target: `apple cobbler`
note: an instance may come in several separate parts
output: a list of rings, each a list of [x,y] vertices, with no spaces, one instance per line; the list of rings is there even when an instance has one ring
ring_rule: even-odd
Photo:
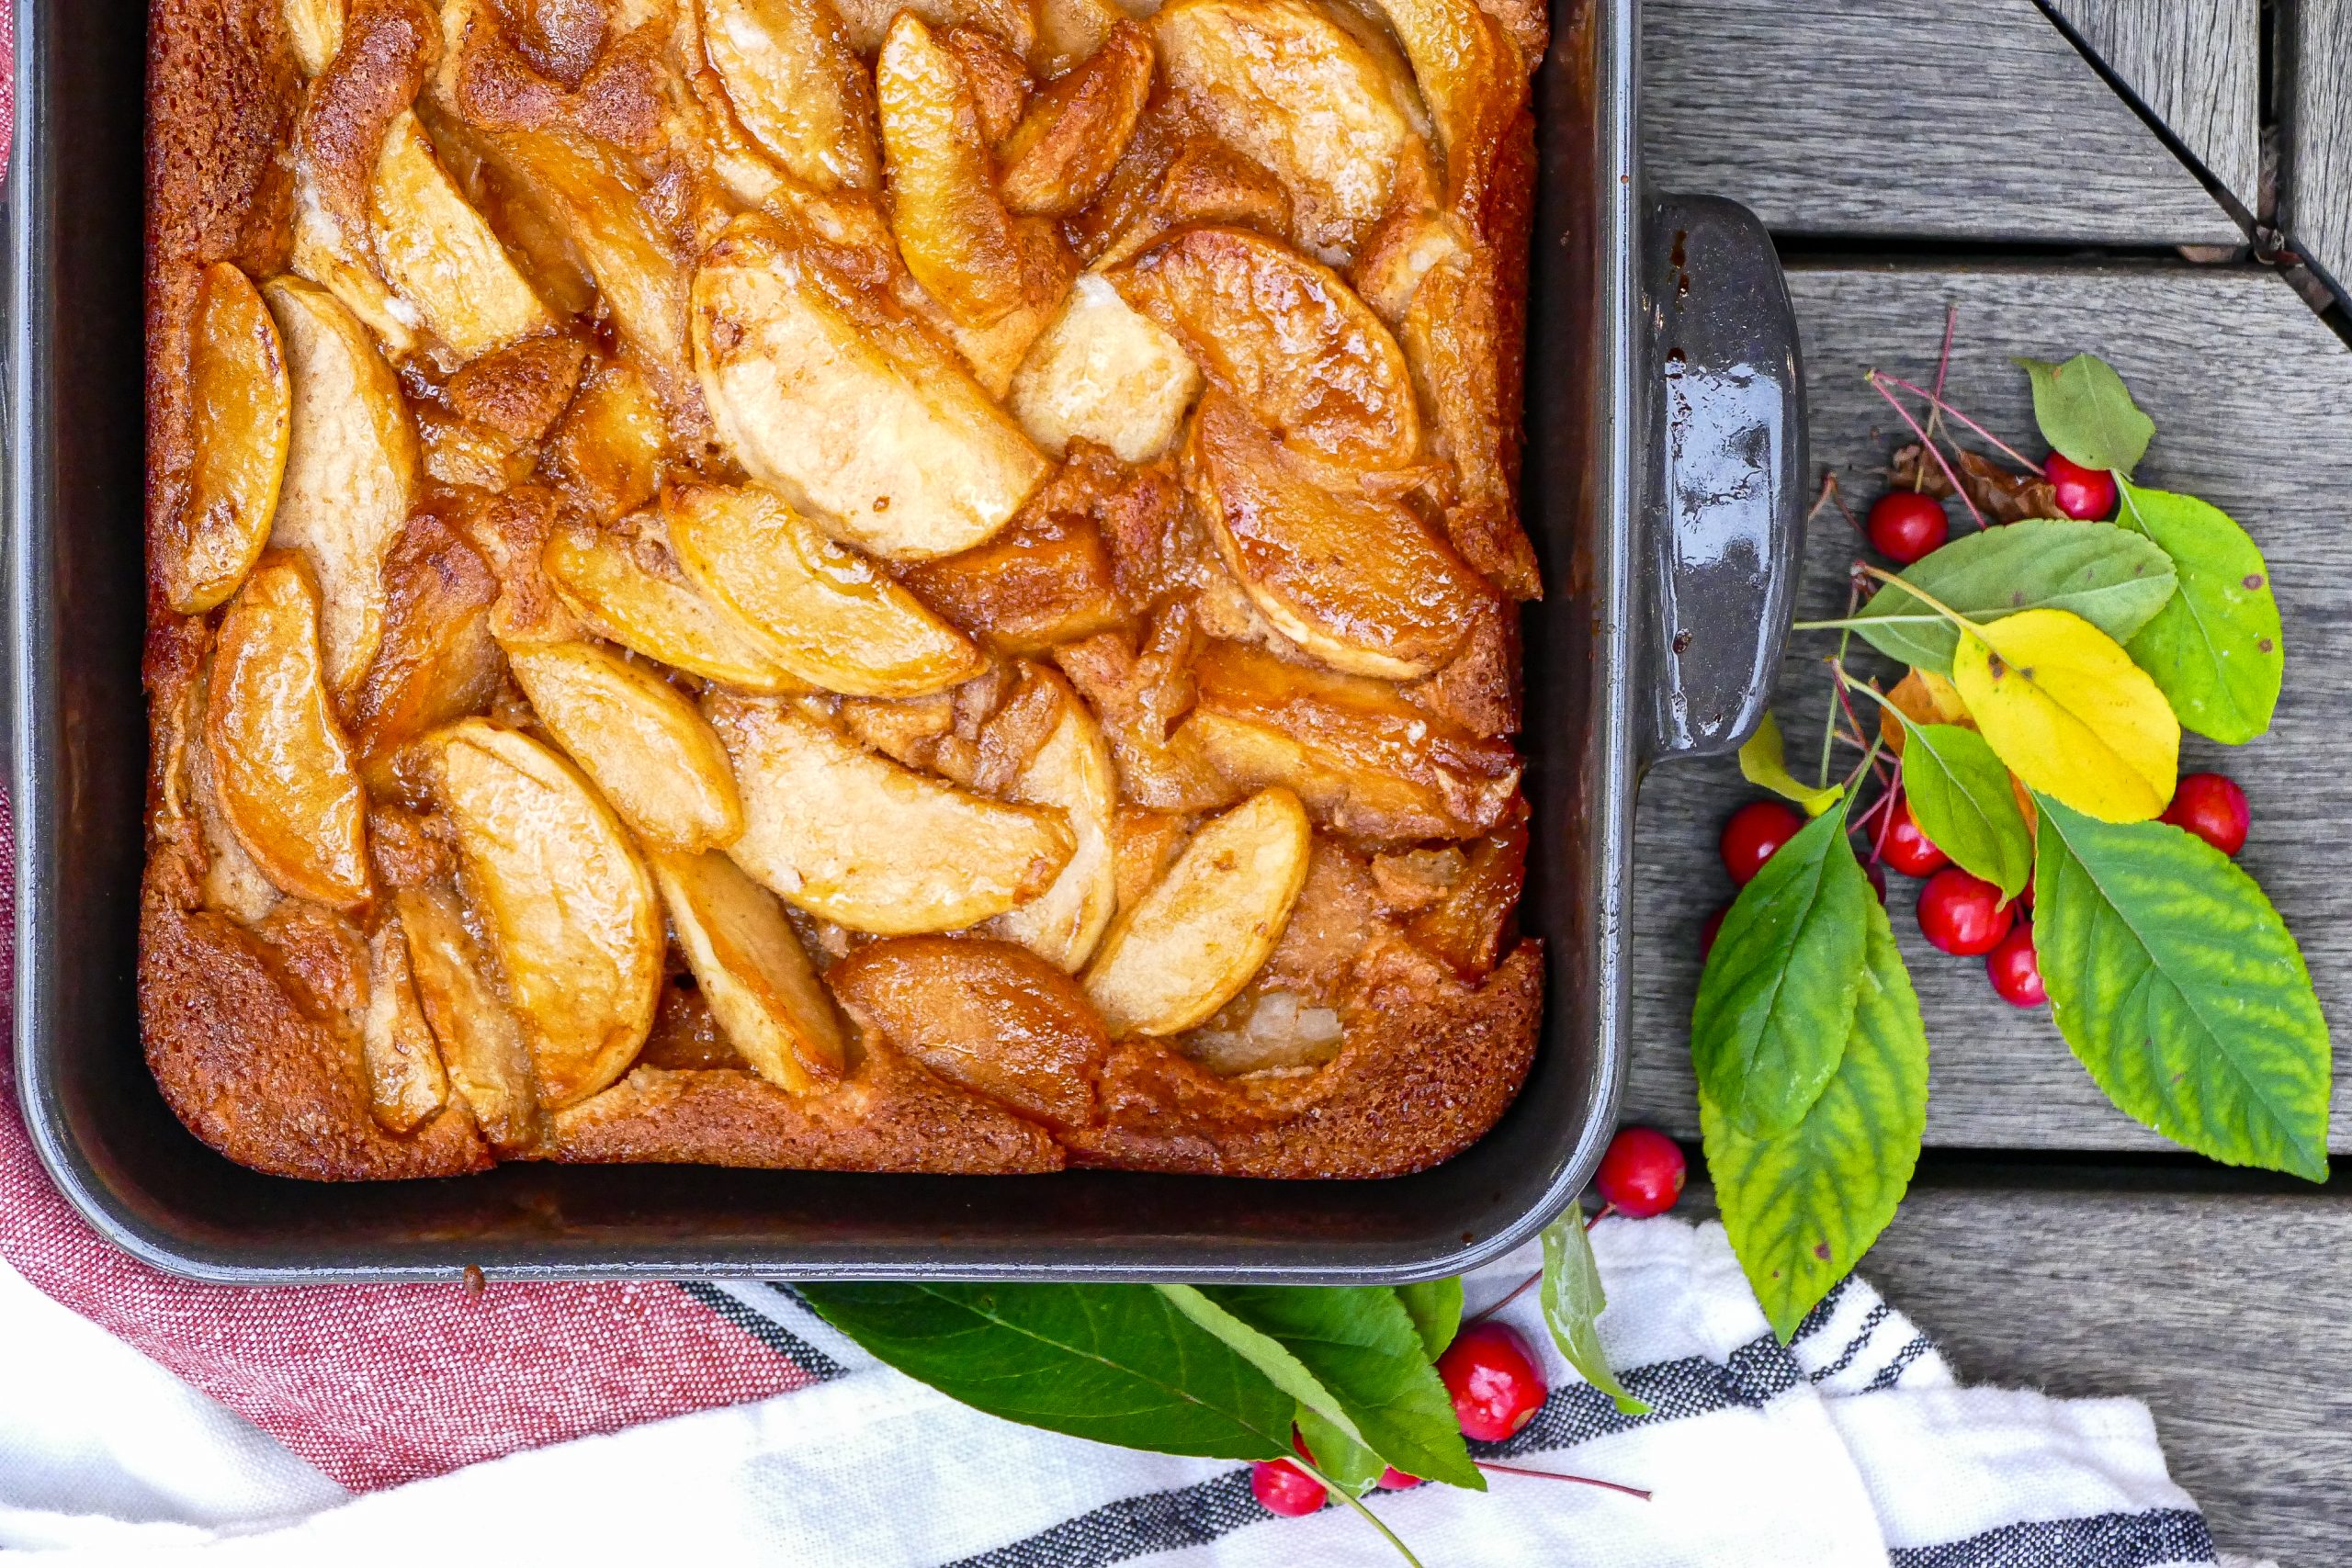
[[[140,964],[147,1055],[179,1117],[232,1159],[286,1175],[360,1179],[459,1173],[508,1158],[982,1173],[1094,1166],[1283,1177],[1388,1175],[1454,1155],[1501,1114],[1530,1064],[1541,956],[1513,926],[1528,841],[1517,728],[1517,607],[1539,583],[1514,508],[1531,68],[1544,33],[1529,0],[155,0],[150,126],[150,693],[154,739]]]

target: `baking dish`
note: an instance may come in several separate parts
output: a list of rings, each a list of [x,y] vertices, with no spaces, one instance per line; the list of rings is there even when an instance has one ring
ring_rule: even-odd
[[[1537,846],[1522,918],[1549,945],[1550,1004],[1535,1073],[1506,1118],[1471,1151],[1435,1169],[1390,1181],[1281,1183],[1081,1171],[1038,1180],[521,1164],[448,1181],[317,1185],[262,1176],[216,1156],[180,1127],[153,1085],[139,1049],[132,982],[146,739],[137,664],[141,609],[140,248],[142,5],[137,0],[28,5],[18,29],[18,168],[10,220],[11,616],[18,847],[17,1056],[28,1126],[58,1184],[92,1223],[135,1255],[181,1274],[246,1283],[451,1277],[469,1265],[503,1276],[1063,1278],[1374,1282],[1458,1271],[1525,1238],[1581,1188],[1609,1132],[1622,1066],[1632,799],[1640,770],[1655,758],[1735,746],[1757,718],[1781,645],[1800,528],[1803,421],[1792,322],[1769,243],[1751,218],[1725,202],[1645,198],[1634,159],[1634,16],[1629,0],[1561,0],[1537,88],[1541,160],[1530,299],[1526,516],[1544,561],[1549,597],[1526,618],[1529,781]]]

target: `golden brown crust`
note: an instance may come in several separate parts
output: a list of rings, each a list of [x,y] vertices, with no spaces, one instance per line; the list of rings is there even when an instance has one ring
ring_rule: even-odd
[[[1385,953],[1357,1009],[1382,1021],[1377,1028],[1352,1028],[1338,1058],[1307,1075],[1221,1079],[1157,1043],[1132,1043],[1114,1051],[1102,1072],[1104,1126],[1064,1136],[1077,1165],[1264,1178],[1374,1178],[1407,1174],[1450,1159],[1485,1134],[1516,1094],[1532,1060],[1542,1009],[1542,948],[1523,942],[1484,983],[1474,987],[1455,981],[1429,958],[1399,944]]]
[[[1500,1116],[1528,1071],[1541,1012],[1540,948],[1510,942],[1508,907],[1435,933],[1458,895],[1400,923],[1372,921],[1349,976],[1317,990],[1347,1014],[1345,1043],[1324,1064],[1221,1078],[1180,1053],[1181,1042],[1122,1041],[1102,1063],[1094,1122],[1049,1128],[944,1078],[871,1035],[846,1081],[797,1097],[741,1068],[729,1047],[656,1045],[614,1087],[557,1114],[539,1156],[563,1162],[682,1161],[817,1169],[1018,1174],[1086,1165],[1267,1177],[1374,1177],[1420,1169],[1457,1155]],[[495,1159],[458,1092],[406,1135],[377,1123],[363,1051],[368,931],[345,917],[289,899],[224,913],[188,753],[211,643],[209,620],[172,615],[153,586],[144,668],[153,735],[139,978],[142,1036],[158,1085],[190,1131],[231,1158],[264,1171],[318,1179],[380,1179],[481,1171]],[[413,100],[440,43],[423,0],[360,0],[348,34],[365,43],[300,113],[305,97],[277,0],[153,0],[149,95],[147,285],[150,562],[175,543],[192,457],[188,337],[200,269],[226,259],[264,281],[288,266],[296,163],[305,160],[320,200],[364,259],[368,177],[387,124]],[[1434,489],[1423,515],[1512,599],[1539,593],[1534,558],[1516,515],[1526,246],[1534,175],[1532,125],[1522,94],[1474,114],[1434,203],[1465,245],[1441,293],[1453,337],[1432,339],[1420,396],[1434,450],[1453,464],[1456,489]],[[1008,654],[1068,656],[1089,636],[1149,650],[1151,626],[1193,625],[1219,584],[1186,573],[1200,547],[1169,463],[1133,468],[1080,445],[1018,524],[989,547],[904,574],[946,616]],[[650,34],[609,39],[581,6],[569,31],[466,39],[451,80],[458,107],[491,130],[560,126],[669,170],[661,70]],[[395,612],[431,601],[480,659],[491,659],[480,623],[495,575],[502,633],[560,636],[565,615],[534,569],[550,495],[526,486],[459,509],[445,489],[394,560]],[[1116,241],[1129,257],[1182,221],[1243,222],[1273,238],[1290,231],[1290,197],[1263,168],[1148,118],[1102,202],[1069,219],[1069,234],[1090,257]],[[534,336],[407,391],[427,418],[464,426],[526,473],[584,376],[612,376],[616,362],[582,334]],[[452,860],[392,784],[393,697],[438,716],[440,682],[356,694],[344,720],[387,740],[371,846],[388,886],[449,886]],[[1519,718],[1516,626],[1507,608],[1404,696],[1482,740],[1510,734]],[[1527,0],[1480,0],[1514,51],[1532,62],[1544,48],[1542,8]],[[399,623],[393,642],[430,661],[433,639]],[[1020,107],[1009,93],[996,107],[1008,130]],[[1192,822],[1168,818],[1170,854]]]
[[[550,1158],[568,1163],[707,1163],[763,1168],[922,1173],[1012,1174],[1056,1171],[1065,1165],[1062,1151],[1044,1130],[975,1095],[954,1089],[911,1062],[872,1044],[857,1076],[830,1091],[796,1097],[742,1070],[673,1071],[640,1066],[612,1089],[556,1116]]]

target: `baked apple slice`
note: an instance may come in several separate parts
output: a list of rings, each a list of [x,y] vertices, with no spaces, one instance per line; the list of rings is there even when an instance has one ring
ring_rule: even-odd
[[[401,888],[394,897],[400,929],[404,935],[415,994],[438,1047],[449,1081],[465,1100],[484,1137],[504,1155],[526,1151],[538,1141],[541,1124],[529,1047],[518,1020],[483,978],[482,965],[456,897],[445,888]]]
[[[447,1074],[413,985],[406,937],[396,918],[386,921],[369,937],[368,1003],[362,1020],[363,1059],[368,1079],[371,1113],[379,1124],[396,1134],[407,1134],[441,1109],[449,1091]]]
[[[1046,739],[1004,792],[1015,800],[1062,810],[1073,831],[1077,846],[1069,861],[1046,892],[997,918],[991,932],[1027,948],[1067,974],[1079,970],[1096,947],[1116,908],[1116,875],[1111,837],[1117,799],[1116,781],[1108,743],[1090,712],[1060,676],[1040,671],[1059,696],[1059,715]]]
[[[469,203],[439,160],[414,113],[402,111],[387,130],[376,165],[372,189],[374,246],[386,281],[418,311],[426,327],[462,359],[470,359],[553,326],[554,320],[480,212]]]
[[[541,1100],[550,1111],[576,1103],[625,1073],[650,1030],[662,976],[663,931],[652,883],[613,811],[572,766],[527,736],[481,719],[467,719],[431,738],[430,774],[435,795],[455,829],[478,912],[492,941],[531,1055]]]
[[[1455,202],[1480,205],[1482,181],[1494,165],[1494,152],[1524,100],[1525,62],[1516,39],[1475,0],[1374,0],[1406,52],[1446,156],[1448,197]]]
[[[1201,376],[1181,342],[1155,321],[1131,308],[1110,283],[1091,273],[1079,276],[1055,322],[1037,338],[1009,385],[1009,404],[1033,442],[1059,457],[1075,438],[1106,446],[1129,464],[1149,462],[1172,446],[1201,386]]]
[[[733,613],[797,677],[825,689],[857,696],[907,697],[944,690],[978,673],[985,663],[971,641],[940,619],[866,558],[829,539],[773,491],[695,484],[673,489],[665,505],[669,536],[686,574],[712,602]]]
[[[1084,977],[1085,989],[1114,1037],[1135,1034],[1169,1035],[1191,1028],[1216,1012],[1254,976],[1281,937],[1306,878],[1311,845],[1309,820],[1298,798],[1285,788],[1263,790],[1202,827],[1156,886],[1114,926]]]
[[[737,117],[756,143],[797,179],[822,190],[878,188],[880,179],[873,88],[863,63],[851,50],[846,29],[829,0],[699,0],[704,52],[720,77]]]
[[[324,71],[340,49],[343,38],[346,0],[283,0],[282,12],[287,36],[300,71],[305,78],[314,78]]]
[[[430,512],[411,518],[384,565],[387,607],[383,639],[366,676],[345,705],[364,781],[380,795],[399,793],[395,761],[403,748],[435,729],[488,706],[504,682],[501,655],[492,631],[492,609],[500,592],[498,581],[474,547]]]
[[[198,615],[215,607],[237,589],[268,540],[288,458],[292,390],[278,331],[259,292],[238,266],[222,261],[205,269],[199,284],[191,334],[188,394],[193,412],[192,454],[178,536],[161,541],[165,593],[175,614]]]
[[[872,942],[832,967],[826,979],[858,1022],[947,1079],[1057,1127],[1084,1126],[1093,1120],[1096,1074],[1111,1045],[1084,992],[1064,974],[1021,947],[990,941],[916,935]]]
[[[657,848],[687,853],[727,843],[741,831],[742,811],[725,750],[692,703],[659,675],[591,642],[506,645],[508,663],[543,727],[594,782],[599,791],[639,837]]]
[[[958,930],[1003,912],[1046,890],[1075,853],[1075,836],[1059,812],[978,795],[868,751],[830,725],[780,702],[711,695],[705,709],[729,750],[746,811],[746,830],[728,852],[751,874],[794,906],[851,930],[888,936]]]
[[[1096,52],[1118,24],[1128,19],[1128,12],[1110,0],[1039,0],[1035,7],[1036,41],[1030,56],[1041,79],[1057,78]]]
[[[1037,20],[1030,0],[833,0],[854,51],[870,60],[884,45],[888,28],[899,14],[910,14],[936,30],[968,26],[987,34],[1015,55],[1026,59],[1035,47]]]
[[[415,430],[397,378],[377,350],[366,328],[329,291],[300,279],[279,276],[262,289],[287,347],[291,395],[288,451],[269,542],[305,553],[314,570],[322,599],[322,633],[328,685],[340,694],[362,679],[382,638],[386,603],[382,567],[417,496],[421,463]]]
[[[1200,406],[1184,455],[1184,476],[1194,505],[1250,601],[1275,628],[1321,662],[1343,671],[1394,680],[1419,679],[1445,664],[1480,616],[1495,612],[1494,592],[1401,502],[1324,487],[1313,460],[1300,457],[1269,435],[1234,401],[1214,391]]]
[[[846,1052],[839,1021],[802,945],[775,898],[720,852],[684,854],[655,852],[650,863],[676,935],[705,1001],[730,1043],[763,1078],[791,1092],[804,1093],[841,1077]]]
[[[325,689],[320,645],[320,593],[309,568],[300,556],[283,552],[266,555],[223,617],[215,642],[205,706],[204,737],[211,784],[220,808],[237,840],[279,890],[345,910],[366,904],[372,893],[365,840],[366,795]]]
[[[1320,825],[1359,839],[1384,842],[1464,838],[1485,832],[1502,819],[1515,797],[1521,765],[1507,741],[1479,738],[1407,699],[1393,683],[1295,665],[1256,648],[1215,641],[1194,660],[1195,707],[1175,733],[1200,750],[1227,779],[1245,787],[1281,784],[1298,794]]]
[[[1109,276],[1127,301],[1172,333],[1207,378],[1288,444],[1350,470],[1390,470],[1413,465],[1422,452],[1418,406],[1408,367],[1391,333],[1334,271],[1250,230],[1204,225],[1182,230]]]
[[[876,63],[876,87],[889,194],[889,221],[909,272],[956,322],[970,329],[994,329],[988,344],[1007,375],[1049,321],[1077,266],[1049,221],[1013,216],[997,191],[974,97],[956,57],[912,13],[902,13],[893,23]],[[984,386],[993,378],[980,367]]]
[[[1111,29],[1097,50],[1040,93],[1000,151],[1002,170],[998,186],[1005,205],[1012,213],[1060,217],[1078,211],[1101,193],[1132,138],[1148,96],[1154,70],[1154,51],[1148,36],[1135,23],[1123,20]]]
[[[749,627],[706,598],[684,579],[665,539],[640,536],[660,525],[650,513],[639,518],[640,537],[633,538],[573,521],[559,522],[542,556],[544,569],[560,599],[582,622],[603,637],[666,665],[737,690],[758,694],[801,694],[808,689]]]
[[[1427,122],[1408,67],[1385,41],[1343,25],[1338,12],[1303,0],[1176,0],[1155,13],[1151,24],[1170,94],[1215,135],[1274,174],[1291,197],[1294,232],[1302,245],[1334,265],[1346,261],[1387,209],[1400,160],[1431,158],[1420,127]]]
[[[718,432],[752,477],[780,491],[796,507],[838,538],[888,559],[927,559],[973,547],[1002,527],[1048,474],[1048,463],[957,361],[915,321],[837,277],[771,220],[755,216],[739,219],[707,254],[694,288],[693,344],[703,389]]]

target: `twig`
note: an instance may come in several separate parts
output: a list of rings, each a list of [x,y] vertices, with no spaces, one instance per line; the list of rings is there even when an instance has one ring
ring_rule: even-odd
[[[1890,405],[1917,436],[1934,457],[1955,493],[1959,494],[1980,529],[1987,525],[1984,518],[1939,447],[1928,435],[1921,424],[1888,389],[1885,378],[1874,368],[1866,374],[1866,380]]]
[[[1804,518],[1809,526],[1824,507],[1835,502],[1841,513],[1857,533],[1867,541],[1867,532],[1845,504],[1834,469],[1824,469],[1820,492]]]
[[[2047,478],[2043,467],[2022,455],[1953,405],[1944,400],[1938,392],[1930,392],[1899,378],[1883,375],[1885,382],[1928,400],[1937,412],[1950,414],[2013,461],[2037,476]]]
[[[1947,316],[1936,374],[1936,393],[1930,400],[1933,405],[1928,427],[1930,441],[1939,430],[1941,412],[1940,397],[1946,379],[1956,326],[1957,304],[1948,303]],[[1920,490],[1924,478],[1925,450],[1916,456],[1912,489]]]
[[[1478,1469],[1494,1473],[1562,1481],[1606,1490],[1648,1501],[1653,1495],[1649,1490],[1585,1476],[1519,1467],[1482,1461],[1473,1461]]]

